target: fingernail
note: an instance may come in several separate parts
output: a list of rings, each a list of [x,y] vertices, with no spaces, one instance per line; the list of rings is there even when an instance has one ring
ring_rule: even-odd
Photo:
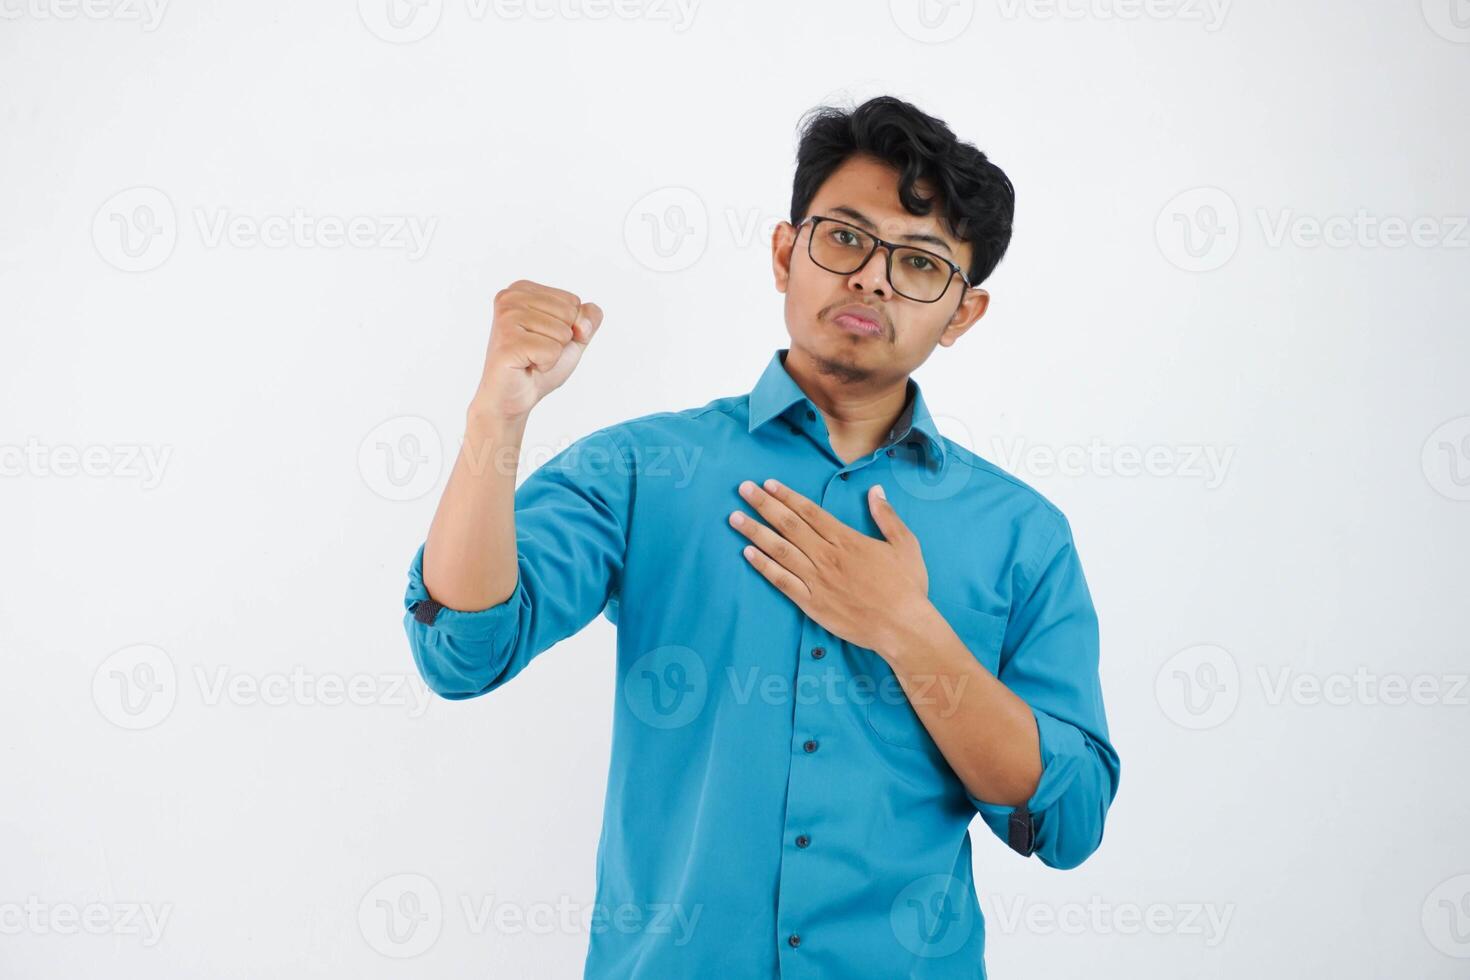
[[[886,494],[882,485],[878,484],[879,485],[875,485],[876,494],[877,496],[886,500]]]

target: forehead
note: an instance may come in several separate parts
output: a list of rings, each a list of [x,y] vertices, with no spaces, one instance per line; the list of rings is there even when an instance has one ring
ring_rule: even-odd
[[[897,169],[870,156],[858,154],[850,157],[831,174],[816,192],[808,213],[832,213],[832,209],[843,206],[859,211],[876,225],[876,234],[885,239],[901,240],[911,234],[935,236],[950,244],[953,253],[968,252],[968,247],[947,227],[937,206],[926,216],[912,215],[901,205],[898,192],[900,173]],[[933,193],[932,184],[921,179],[916,185],[916,191],[925,197]]]

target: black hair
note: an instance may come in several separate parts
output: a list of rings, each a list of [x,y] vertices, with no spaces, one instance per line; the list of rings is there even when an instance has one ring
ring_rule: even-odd
[[[867,154],[898,169],[900,203],[911,215],[929,215],[934,198],[919,196],[914,187],[920,178],[928,182],[939,199],[949,232],[972,247],[972,258],[966,273],[973,286],[988,278],[1005,253],[1010,242],[1014,212],[1014,188],[1005,173],[973,145],[960,141],[944,122],[893,96],[877,96],[852,109],[821,105],[802,116],[791,206],[791,224],[797,224],[807,217],[807,211],[820,186],[853,154]]]

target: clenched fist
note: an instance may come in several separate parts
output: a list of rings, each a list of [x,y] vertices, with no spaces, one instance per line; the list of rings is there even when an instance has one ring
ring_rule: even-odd
[[[538,402],[568,379],[603,319],[603,313],[596,304],[582,302],[574,293],[526,280],[518,280],[495,295],[492,328],[482,377],[473,404],[475,411],[505,418],[525,417]]]

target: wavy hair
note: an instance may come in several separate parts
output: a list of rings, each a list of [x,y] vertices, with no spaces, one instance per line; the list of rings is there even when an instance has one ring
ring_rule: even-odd
[[[867,154],[899,170],[899,202],[912,215],[929,215],[937,198],[950,233],[973,248],[967,276],[974,286],[988,278],[1005,253],[1010,242],[1014,212],[1014,188],[1005,173],[973,145],[960,141],[944,122],[893,96],[878,96],[850,109],[819,105],[802,116],[791,206],[791,224],[797,224],[807,217],[807,211],[819,188],[852,154]],[[932,197],[921,196],[914,185],[922,179],[935,191]]]

